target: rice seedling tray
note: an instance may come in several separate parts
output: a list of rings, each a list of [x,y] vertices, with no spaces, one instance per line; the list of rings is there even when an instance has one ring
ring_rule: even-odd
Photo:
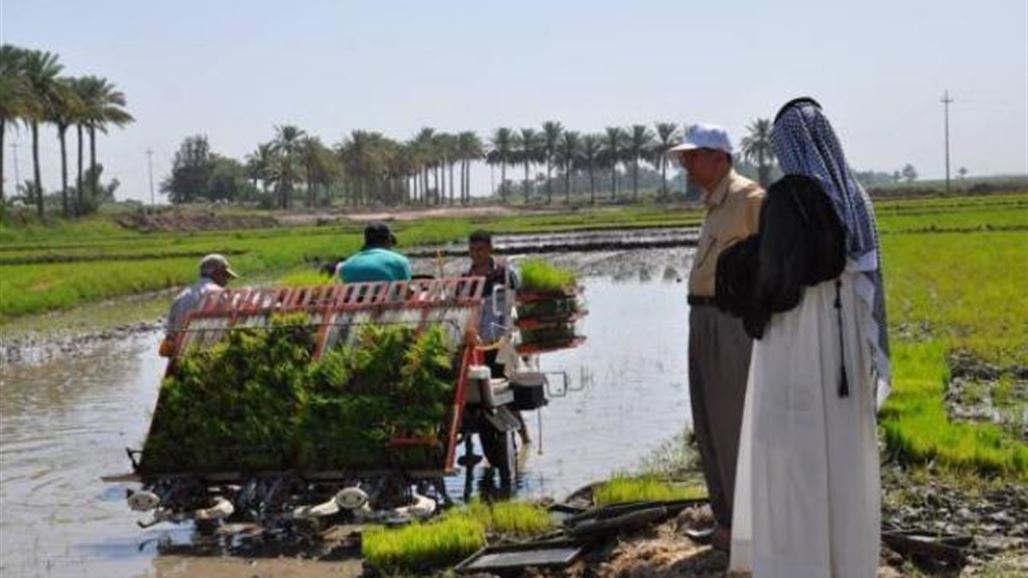
[[[195,477],[226,482],[288,472],[309,479],[347,478],[358,472],[396,471],[433,477],[453,471],[456,438],[462,416],[468,369],[478,354],[464,339],[480,315],[482,283],[481,277],[299,288],[227,290],[207,296],[179,335],[144,447],[134,471],[142,477]]]
[[[589,545],[589,541],[581,540],[559,539],[525,543],[489,546],[483,548],[456,566],[455,571],[461,574],[469,574],[487,572],[503,573],[518,569],[529,567],[564,568],[577,560]]]

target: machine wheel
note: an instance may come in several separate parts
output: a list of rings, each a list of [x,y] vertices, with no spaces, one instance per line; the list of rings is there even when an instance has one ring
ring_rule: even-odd
[[[517,472],[517,451],[515,439],[516,431],[500,431],[486,424],[480,433],[480,439],[483,447],[483,451],[491,467],[499,472],[501,485],[513,483]]]

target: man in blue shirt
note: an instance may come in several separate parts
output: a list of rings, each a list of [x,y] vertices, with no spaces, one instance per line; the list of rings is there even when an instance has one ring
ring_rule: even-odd
[[[345,260],[339,267],[340,277],[344,283],[351,283],[411,280],[411,265],[406,257],[392,250],[396,243],[396,238],[387,224],[376,222],[366,226],[364,232],[364,245],[361,251]]]

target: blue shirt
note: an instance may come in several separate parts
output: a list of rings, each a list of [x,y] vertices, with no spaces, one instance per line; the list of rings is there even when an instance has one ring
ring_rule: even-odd
[[[410,280],[411,276],[411,266],[409,261],[405,256],[390,250],[382,248],[372,248],[363,250],[347,259],[343,263],[340,267],[340,276],[344,283]]]

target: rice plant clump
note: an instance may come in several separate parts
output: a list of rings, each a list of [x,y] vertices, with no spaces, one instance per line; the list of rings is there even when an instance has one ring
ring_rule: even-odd
[[[299,413],[306,404],[305,376],[314,350],[313,329],[305,325],[307,318],[303,314],[274,317],[269,328],[232,331],[220,342],[208,348],[189,351],[178,361],[174,374],[164,380],[143,454],[142,469],[152,473],[285,469],[291,461],[294,430]]]
[[[364,533],[362,539],[362,555],[374,567],[386,573],[419,573],[455,564],[486,545],[486,532],[508,536],[531,537],[550,531],[554,526],[545,508],[526,502],[502,502],[491,504],[476,501],[464,507],[449,511],[436,521],[415,524],[399,529],[373,528]]]
[[[437,521],[413,524],[399,529],[391,529],[379,527],[368,529],[362,536],[362,556],[374,567],[385,573],[417,573],[455,564],[486,545],[486,526],[482,522],[467,515],[447,514]]]
[[[553,529],[553,522],[547,510],[538,504],[518,501],[508,501],[489,504],[476,501],[460,511],[481,522],[492,532],[500,534],[527,537],[543,534]]]
[[[619,475],[595,488],[593,492],[593,500],[596,505],[605,505],[621,503],[648,501],[669,501],[702,498],[707,496],[706,489],[701,485],[682,485],[669,483],[650,476],[632,477]]]
[[[354,344],[326,352],[320,360],[313,360],[315,326],[309,326],[305,315],[274,317],[270,327],[233,330],[221,341],[208,348],[189,351],[179,361],[174,373],[164,382],[149,435],[145,443],[141,468],[148,473],[255,471],[291,469],[314,470],[389,467],[422,468],[440,464],[444,454],[440,434],[455,387],[454,359],[457,348],[437,325],[420,332],[406,326],[365,326]],[[391,447],[391,439],[415,437],[425,440],[423,445]]]
[[[533,258],[522,261],[519,265],[519,269],[521,281],[521,289],[525,291],[544,292],[561,292],[573,287],[577,284],[577,275],[570,269],[556,267],[551,263],[544,259]]]

